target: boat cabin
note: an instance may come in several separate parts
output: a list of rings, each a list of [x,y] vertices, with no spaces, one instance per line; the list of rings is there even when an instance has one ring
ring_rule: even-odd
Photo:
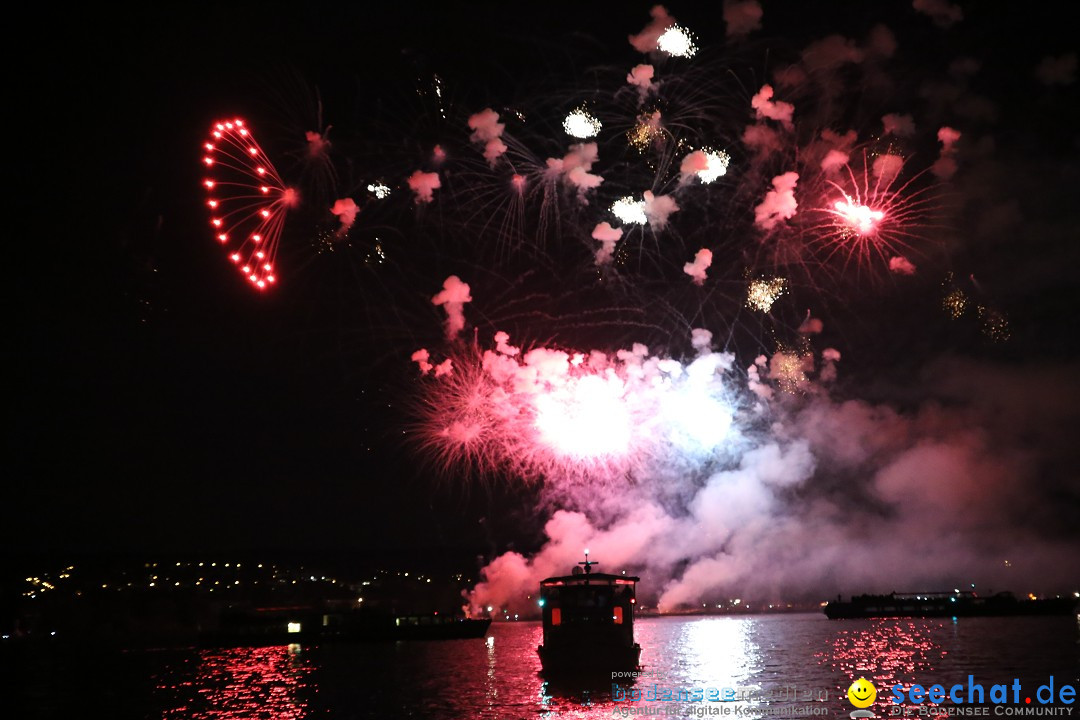
[[[599,563],[589,560],[586,550],[586,560],[577,564],[570,575],[546,578],[540,582],[540,599],[543,621],[543,644],[537,648],[545,672],[594,670],[604,672],[637,668],[641,646],[634,642],[634,612],[636,601],[635,593],[638,577],[593,572],[591,567]]]

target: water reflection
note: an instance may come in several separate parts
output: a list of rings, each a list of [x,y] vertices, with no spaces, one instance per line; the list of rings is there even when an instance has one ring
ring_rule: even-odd
[[[308,706],[302,695],[313,667],[300,645],[270,647],[199,650],[192,676],[184,678],[172,673],[158,679],[158,690],[172,696],[170,706],[164,711],[164,717],[223,720],[234,718],[265,718],[269,720],[298,720],[307,714]]]
[[[850,682],[863,675],[879,690],[875,713],[885,717],[892,684],[965,678],[969,672],[988,684],[1000,675],[1017,676],[1025,683],[1042,683],[1050,674],[1073,677],[1080,661],[1074,618],[978,619],[968,621],[903,619],[864,621],[830,621],[821,616],[651,617],[635,625],[646,675],[639,678],[552,679],[542,676],[536,649],[542,637],[539,622],[497,623],[485,639],[195,651],[160,656],[152,718],[261,718],[287,720],[312,717],[383,718],[479,718],[495,720],[526,718],[590,720],[614,717],[615,711],[655,709],[684,717],[721,708],[727,714],[768,706],[769,714],[811,706],[829,716],[846,717],[852,708],[845,694]],[[660,692],[729,687],[740,693],[733,702],[689,701],[649,701],[647,692],[655,686]],[[625,692],[636,688],[638,701],[612,698],[613,680]]]
[[[735,687],[747,687],[751,685],[750,678],[760,666],[759,648],[754,639],[757,622],[756,618],[712,617],[684,624],[678,642],[683,658],[677,673],[689,683],[702,686]]]
[[[901,683],[909,683],[930,677],[947,653],[940,642],[947,636],[955,636],[955,622],[918,619],[881,619],[869,621],[869,628],[862,623],[854,626],[839,625],[829,650],[818,653],[819,662],[830,667],[838,673],[836,689],[841,698],[852,681],[860,677],[870,680],[879,691],[877,706],[884,711],[886,696],[882,689]]]

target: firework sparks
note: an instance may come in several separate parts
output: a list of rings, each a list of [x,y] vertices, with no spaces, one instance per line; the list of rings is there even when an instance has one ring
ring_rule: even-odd
[[[657,49],[672,56],[677,57],[689,58],[694,56],[698,50],[692,35],[688,29],[678,25],[671,25],[657,38]]]
[[[211,211],[211,224],[220,243],[227,248],[229,258],[241,271],[253,286],[261,291],[277,283],[275,261],[286,212],[299,203],[299,195],[294,189],[287,187],[243,120],[216,122],[211,129],[210,138],[205,144],[203,161],[208,177],[202,182],[209,193],[208,206]]]
[[[873,233],[876,229],[878,224],[885,216],[881,210],[876,210],[855,201],[849,196],[844,193],[844,200],[839,200],[834,203],[836,213],[841,222],[853,232],[859,235],[867,235]]]
[[[1009,322],[1007,316],[1002,312],[995,309],[983,306],[977,308],[982,333],[993,342],[1000,343],[1008,341],[1011,336],[1011,331]]]
[[[367,192],[368,191],[378,199],[386,199],[391,193],[391,188],[383,183],[381,182],[377,182],[366,185]]]
[[[659,141],[663,136],[660,124],[661,118],[660,110],[649,113],[645,113],[638,117],[636,122],[626,133],[627,142],[640,153],[644,153],[655,142]]]
[[[602,128],[602,122],[584,109],[579,108],[572,111],[564,118],[562,126],[564,130],[569,136],[580,139],[585,139],[594,137],[598,135]]]
[[[954,320],[960,319],[967,311],[969,304],[968,297],[964,291],[955,285],[953,273],[949,272],[942,284],[944,293],[942,301],[942,309]]]
[[[965,314],[968,306],[968,300],[966,294],[958,288],[953,288],[943,297],[943,309],[954,319],[959,319]]]
[[[726,175],[730,161],[730,156],[725,152],[705,148],[691,153],[684,158],[680,166],[680,182],[685,183],[696,177],[704,184],[710,184],[720,177]]]
[[[749,283],[746,302],[747,307],[766,313],[770,311],[774,303],[786,292],[787,286],[786,280],[780,277],[767,279],[754,279]]]
[[[636,200],[631,196],[625,196],[615,201],[610,208],[611,212],[625,224],[633,224],[644,225],[649,222],[645,210],[645,204],[644,200]]]
[[[455,371],[426,386],[427,397],[417,431],[434,458],[449,466],[469,465],[488,474],[510,466],[523,479],[572,484],[587,478],[617,478],[629,473],[645,473],[653,463],[669,464],[677,457],[699,461],[721,451],[732,430],[734,409],[724,373],[732,367],[732,356],[700,348],[698,357],[688,364],[649,352],[643,344],[611,354],[599,351],[574,352],[551,348],[538,348],[522,353],[508,344],[507,333],[498,333],[498,348],[474,355],[471,351],[453,357]],[[434,367],[426,351],[417,351],[413,357],[424,375]]]
[[[903,182],[899,181],[904,165],[904,158],[890,153],[856,159],[858,170],[850,163],[845,164],[837,181],[828,181],[824,194],[831,197],[828,205],[813,209],[808,215],[827,218],[826,222],[810,228],[811,244],[824,251],[823,258],[827,261],[836,256],[842,257],[845,263],[868,268],[877,264],[887,267],[892,274],[913,275],[916,268],[910,257],[925,240],[922,233],[933,214],[934,202],[930,188],[915,186],[923,172]]]

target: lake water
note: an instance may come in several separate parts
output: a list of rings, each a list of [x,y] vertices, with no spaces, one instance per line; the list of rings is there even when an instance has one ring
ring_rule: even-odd
[[[256,718],[287,720],[303,718],[606,718],[624,716],[737,717],[847,717],[854,709],[845,694],[853,679],[863,675],[875,685],[879,699],[868,709],[880,717],[890,717],[893,684],[951,685],[980,683],[988,694],[993,684],[1009,685],[1009,703],[1000,705],[983,702],[990,717],[1051,710],[1080,718],[1076,705],[1041,706],[1035,692],[1053,676],[1057,695],[1063,685],[1080,685],[1080,631],[1076,617],[905,619],[834,621],[815,615],[789,615],[644,618],[636,623],[645,677],[555,686],[542,678],[536,651],[542,628],[534,622],[492,624],[487,639],[202,650],[128,651],[40,646],[8,652],[5,704],[20,704],[18,717]],[[654,701],[649,693],[691,693],[700,689],[702,700]],[[709,688],[736,695],[732,702],[709,702]],[[1019,705],[1012,703],[1012,684],[1020,680]]]

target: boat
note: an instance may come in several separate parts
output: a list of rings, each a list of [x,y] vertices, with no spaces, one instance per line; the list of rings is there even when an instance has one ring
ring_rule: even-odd
[[[436,613],[396,616],[389,613],[364,611],[335,612],[331,609],[304,607],[272,607],[268,608],[246,608],[223,613],[215,627],[201,631],[198,640],[201,647],[254,647],[297,643],[314,645],[346,642],[390,642],[402,640],[441,640],[479,638],[485,635],[491,624],[491,619],[466,618]]]
[[[550,577],[541,581],[539,603],[542,609],[543,643],[537,647],[543,672],[548,675],[572,674],[576,676],[617,671],[635,671],[639,666],[641,647],[634,640],[634,614],[637,577],[592,572],[595,561],[590,561],[586,549],[584,562],[579,562],[570,575]]]
[[[887,595],[867,595],[853,596],[849,602],[843,602],[840,597],[823,605],[823,612],[830,619],[876,618],[883,617],[978,617],[1050,615],[1067,615],[1077,611],[1077,598],[1061,597],[1041,599],[1019,599],[1009,592],[1001,592],[983,597],[972,591],[954,591],[891,593]]]
[[[479,638],[485,636],[492,622],[490,618],[466,618],[435,614],[395,617],[394,640],[434,640]]]

